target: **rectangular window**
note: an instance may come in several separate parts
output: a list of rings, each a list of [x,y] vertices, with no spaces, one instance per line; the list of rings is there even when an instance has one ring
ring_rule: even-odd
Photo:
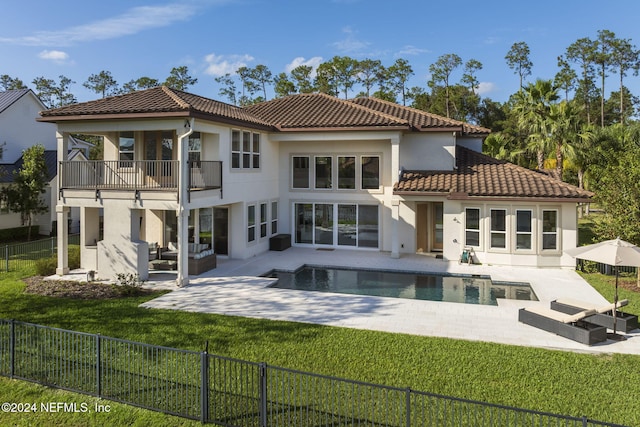
[[[465,208],[465,246],[473,246],[477,247],[480,246],[480,208]]]
[[[267,203],[261,203],[260,206],[260,237],[263,238],[267,236]]]
[[[278,233],[278,203],[277,201],[273,201],[272,203],[271,201],[271,234],[274,235]]]
[[[516,210],[516,249],[528,250],[532,249],[532,210]]]
[[[558,212],[555,210],[543,210],[542,215],[542,250],[558,250]]]
[[[120,159],[119,167],[133,167],[134,153],[135,144],[134,135],[134,131],[128,131],[126,132],[120,132],[119,137],[119,161]]]
[[[240,139],[240,131],[234,130],[232,132],[232,141],[231,154],[232,152],[231,164],[232,168],[240,168],[240,158],[241,154]]]
[[[247,169],[251,168],[251,133],[244,131],[242,137],[242,168]]]
[[[232,130],[231,151],[231,167],[234,169],[259,169],[261,164],[260,157],[260,134],[256,133],[252,133],[248,131]]]
[[[253,242],[256,238],[256,205],[249,205],[247,212],[247,222],[248,234],[247,236],[248,242]]]
[[[309,188],[309,183],[310,179],[309,177],[310,173],[309,156],[296,156],[292,158],[293,167],[292,165],[292,171],[293,175],[292,180],[292,188]]]
[[[379,166],[380,160],[378,156],[363,156],[361,160],[362,161],[361,168],[361,181],[362,189],[379,189],[380,183],[380,179]]]
[[[201,136],[200,132],[193,132],[188,139],[188,152],[189,150],[188,157],[190,162],[195,163],[199,163],[201,159]]]
[[[331,182],[332,180],[332,157],[326,156],[319,156],[315,158],[315,189],[330,189],[332,186]]]
[[[377,248],[378,246],[379,235],[378,216],[378,206],[366,205],[358,205],[358,247],[362,247]]]
[[[506,249],[506,209],[491,209],[490,228],[490,247],[495,248]]]
[[[355,185],[356,179],[355,174],[356,168],[355,164],[356,158],[352,156],[338,156],[338,189],[355,189]]]
[[[252,138],[253,136],[252,155],[252,169],[256,169],[260,168],[260,134],[254,133],[253,132]]]

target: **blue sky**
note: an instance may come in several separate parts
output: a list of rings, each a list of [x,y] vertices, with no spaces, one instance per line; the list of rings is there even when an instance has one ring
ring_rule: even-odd
[[[188,91],[223,101],[213,78],[242,66],[267,65],[274,75],[302,64],[316,65],[335,56],[380,59],[387,67],[400,57],[408,60],[415,73],[409,85],[427,88],[429,66],[444,54],[455,53],[465,61],[477,58],[484,66],[477,74],[482,95],[503,102],[518,89],[518,77],[506,65],[504,57],[513,43],[523,41],[530,46],[534,72],[529,79],[553,77],[557,71],[556,59],[570,44],[583,37],[596,38],[598,30],[607,29],[639,46],[640,42],[640,3],[636,0],[615,0],[615,6],[594,0],[540,0],[533,2],[506,0],[473,1],[385,0],[114,0],[107,2],[66,0],[52,1],[21,0],[4,3],[0,17],[0,73],[20,78],[28,85],[38,75],[57,80],[61,74],[77,82],[70,89],[81,102],[100,97],[82,86],[88,77],[103,70],[110,71],[119,84],[144,76],[165,80],[173,67],[186,65],[199,82]],[[640,77],[628,77],[625,84],[637,94]],[[615,75],[608,80],[609,89],[614,90],[617,83]],[[461,70],[451,77],[455,83],[461,78]]]

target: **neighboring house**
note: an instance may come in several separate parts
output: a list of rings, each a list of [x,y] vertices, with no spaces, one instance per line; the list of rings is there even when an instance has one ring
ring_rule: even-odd
[[[35,216],[33,220],[33,225],[39,225],[39,234],[48,235],[55,231],[53,224],[56,219],[55,208],[57,201],[57,148],[56,129],[55,125],[36,121],[40,111],[46,108],[31,89],[21,89],[0,92],[0,145],[2,145],[0,160],[0,187],[10,185],[13,181],[14,172],[18,172],[22,165],[22,152],[38,143],[45,147],[45,160],[50,180],[47,190],[43,197],[49,209],[47,213]],[[9,211],[0,201],[0,229],[18,227],[22,225],[20,214]],[[92,145],[76,138],[72,138],[70,146],[70,158],[77,160],[87,160],[83,153]],[[79,227],[79,210],[74,209],[74,215],[70,215],[73,229]]]
[[[189,256],[188,243],[210,243],[218,255],[244,259],[268,250],[271,236],[290,233],[292,246],[387,251],[392,258],[419,251],[457,262],[465,246],[474,248],[476,260],[483,263],[553,267],[574,267],[574,261],[562,251],[577,246],[577,204],[588,202],[592,194],[536,172],[480,154],[482,142],[491,130],[371,98],[344,100],[322,94],[299,94],[241,108],[165,87],[160,87],[41,112],[40,121],[58,124],[58,152],[62,173],[57,212],[62,219],[71,207],[81,208],[82,267],[97,270],[99,277],[112,277],[118,273],[138,273],[142,279],[148,277],[149,244],[177,247],[178,284],[188,283]],[[70,133],[96,134],[104,138],[104,160],[75,164],[66,160]],[[65,244],[59,246],[58,275],[68,271]],[[58,221],[58,234],[66,235],[66,222]],[[101,209],[104,213],[103,231],[98,220]]]

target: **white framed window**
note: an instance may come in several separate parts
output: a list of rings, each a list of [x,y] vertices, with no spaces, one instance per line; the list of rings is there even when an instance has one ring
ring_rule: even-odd
[[[379,189],[380,185],[380,156],[361,156],[361,187],[363,190],[374,189]]]
[[[256,240],[256,205],[247,205],[247,241],[252,242]]]
[[[356,156],[338,156],[338,189],[356,189]]]
[[[265,201],[265,203],[260,203],[260,237],[264,239],[267,235],[268,231],[268,220],[267,216],[268,212],[267,211],[268,205]]]
[[[332,189],[332,156],[316,156],[314,161],[315,165],[315,189]]]
[[[533,247],[533,229],[532,225],[533,219],[533,214],[532,210],[518,209],[516,211],[516,250],[531,250]]]
[[[260,167],[260,155],[261,151],[260,146],[260,134],[256,133],[252,133],[252,168],[255,169],[259,169]]]
[[[260,145],[260,134],[247,131],[236,130],[232,130],[231,145],[231,169],[259,169],[261,164],[260,157],[261,150]]]
[[[480,247],[480,208],[465,208],[465,246]]]
[[[134,131],[128,131],[124,132],[119,132],[119,167],[133,167],[133,162],[135,158],[135,146]]]
[[[276,235],[278,232],[278,201],[272,201],[271,204],[271,235]]]
[[[490,209],[490,248],[495,249],[506,249],[507,245],[506,220],[506,209]]]
[[[240,159],[242,152],[240,142],[240,131],[236,130],[232,130],[231,162],[231,166],[234,170],[240,168]]]
[[[292,188],[297,189],[308,189],[310,185],[310,160],[309,156],[292,156]]]
[[[542,250],[558,250],[558,211],[554,209],[555,210],[542,210]]]

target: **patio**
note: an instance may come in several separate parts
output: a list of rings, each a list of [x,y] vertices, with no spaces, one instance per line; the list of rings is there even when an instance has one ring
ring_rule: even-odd
[[[640,354],[640,329],[627,334],[628,340],[620,342],[610,341],[589,347],[518,322],[518,309],[527,306],[543,306],[548,308],[551,301],[558,298],[572,298],[603,305],[607,301],[573,270],[528,268],[459,264],[421,255],[406,255],[393,260],[388,253],[360,251],[327,251],[310,249],[292,248],[281,252],[268,252],[246,260],[218,259],[218,268],[197,276],[190,276],[190,285],[182,289],[171,285],[171,274],[152,275],[148,286],[176,289],[170,293],[143,304],[142,307],[178,310],[310,323],[391,332],[538,347],[580,352]],[[258,276],[273,269],[294,270],[304,264],[443,273],[486,275],[497,281],[530,283],[540,301],[499,300],[499,306],[489,306],[392,298],[266,288],[274,280]]]

